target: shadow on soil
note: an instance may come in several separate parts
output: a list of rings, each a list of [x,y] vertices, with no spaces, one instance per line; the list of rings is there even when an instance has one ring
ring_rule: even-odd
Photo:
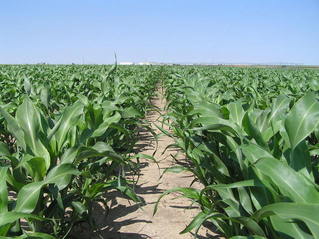
[[[132,203],[132,205],[128,206],[118,204],[116,199],[111,200],[110,210],[105,209],[102,205],[98,204],[95,205],[94,210],[97,213],[94,213],[94,220],[98,228],[93,232],[92,230],[90,233],[90,228],[87,223],[83,223],[75,228],[72,234],[71,238],[74,239],[124,239],[128,238],[133,239],[139,239],[150,238],[147,234],[130,233],[125,233],[119,232],[121,228],[132,224],[139,223],[151,223],[151,221],[144,220],[140,220],[136,218],[132,218],[125,220],[120,220],[121,217],[128,215],[133,212],[137,210],[141,210],[143,203],[137,204]],[[107,195],[110,197],[115,198],[115,195],[119,193],[115,192]],[[117,198],[122,197],[121,195],[116,195]]]
[[[90,230],[88,225],[84,223],[77,226],[72,234],[71,239],[85,239],[89,238],[96,239],[94,238],[107,239],[141,239],[152,238],[145,234],[119,232],[121,228],[132,224],[139,223],[152,223],[152,221],[146,220],[141,220],[137,218],[132,218],[124,220],[121,220],[122,217],[129,215],[134,212],[138,210],[143,210],[144,202],[143,195],[150,194],[160,194],[164,191],[158,188],[159,185],[149,186],[144,186],[143,184],[135,186],[135,191],[139,196],[142,202],[138,203],[131,202],[129,206],[118,204],[117,199],[122,198],[126,198],[120,193],[116,191],[110,192],[107,195],[108,198],[111,198],[110,205],[109,204],[110,210],[108,210],[100,204],[96,204],[93,210],[97,213],[93,213],[95,222],[99,228],[94,232],[89,232]],[[152,202],[148,204],[152,204],[156,202]]]

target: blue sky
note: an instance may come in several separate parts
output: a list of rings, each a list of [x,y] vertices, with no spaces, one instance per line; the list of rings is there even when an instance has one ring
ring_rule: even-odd
[[[0,10],[0,63],[35,63],[39,62],[56,63],[113,63],[115,51],[119,61],[195,62],[234,63],[290,63],[319,64],[319,0],[176,0],[51,0],[31,0],[25,1],[19,0],[1,1]]]

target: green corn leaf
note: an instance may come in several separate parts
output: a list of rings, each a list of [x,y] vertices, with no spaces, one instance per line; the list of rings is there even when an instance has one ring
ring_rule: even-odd
[[[48,174],[45,180],[38,182],[34,182],[26,185],[22,187],[18,194],[17,199],[17,203],[14,211],[26,213],[32,213],[36,206],[38,202],[40,196],[41,190],[46,184],[54,184],[61,190],[65,188],[69,183],[71,179],[72,175],[76,175],[80,173],[75,169],[73,165],[69,164],[61,164],[52,169]]]
[[[30,95],[32,90],[32,86],[30,80],[27,78],[25,78],[24,81],[24,89],[28,96],[29,95]]]
[[[39,113],[32,103],[30,99],[26,98],[23,103],[23,104],[18,107],[16,114],[17,121],[21,127],[24,133],[25,144],[29,147],[31,151],[35,156],[44,158],[46,162],[46,168],[49,169],[51,162],[49,153],[46,148],[41,141],[39,137],[40,131],[40,117]]]
[[[6,181],[8,167],[1,167],[0,170],[0,214],[8,211],[7,204],[8,206],[8,191]]]
[[[271,215],[273,216],[269,216],[270,221],[272,225],[273,229],[278,235],[277,237],[283,236],[284,238],[313,239],[314,237],[304,230],[305,228],[300,226],[300,224],[294,219],[287,219],[280,217],[276,215]]]
[[[207,214],[203,212],[200,212],[195,216],[191,222],[184,230],[180,232],[180,234],[184,234],[188,232],[189,232],[194,229],[196,230],[201,227],[204,222],[211,217],[212,217],[217,213],[213,213]]]
[[[76,169],[75,169],[74,165],[70,164],[61,164],[51,169],[46,178],[44,181],[45,184],[54,184],[60,189],[58,190],[63,190],[70,182],[73,175],[78,175],[80,172]]]
[[[34,157],[33,155],[25,154],[23,157],[23,158],[19,163],[17,167],[17,168],[22,167],[23,167],[27,169],[29,174],[34,180],[35,181],[41,181],[45,175],[47,170],[46,167],[46,162],[44,158],[38,157]]]
[[[314,204],[308,203],[307,204],[303,203],[288,203],[282,202],[284,203],[279,203],[271,204],[262,208],[261,210],[257,211],[254,216],[257,220],[261,220],[263,217],[267,217],[272,215],[276,215],[280,217],[288,220],[297,219],[303,221],[307,225],[313,236],[317,239],[319,238],[319,219],[317,215],[319,214],[319,203]],[[294,223],[293,221],[289,223]]]
[[[243,110],[242,103],[241,101],[235,101],[237,102],[233,102],[229,104],[228,103],[229,115],[229,119],[235,123],[240,126],[242,125],[242,121],[245,115],[245,111]]]
[[[319,203],[319,193],[316,188],[316,186],[305,177],[303,175],[296,172],[291,168],[287,165],[280,161],[273,158],[261,158],[254,166],[263,174],[268,176],[277,188],[278,187],[282,194],[288,197],[295,202],[306,203],[304,202],[313,203]]]
[[[1,107],[0,106],[0,111],[1,115],[5,118],[7,124],[8,130],[16,139],[19,145],[25,150],[26,150],[26,144],[24,138],[24,133],[23,131],[18,124],[15,118],[14,118]]]
[[[0,142],[0,156],[9,156],[10,154],[9,150],[7,146],[7,145],[2,142]]]
[[[289,108],[290,99],[286,96],[284,95],[280,95],[274,100],[272,105],[271,108],[272,109],[270,114],[268,120],[272,122],[275,122],[284,118],[284,114]]]
[[[248,135],[255,139],[257,144],[266,149],[268,149],[268,146],[263,137],[261,133],[253,124],[247,112],[244,117],[242,123],[242,125]]]
[[[257,187],[262,187],[263,185],[252,179],[249,180],[241,181],[229,184],[222,184],[210,185],[206,187],[205,186],[205,190],[210,189],[230,189],[244,187],[254,187],[259,186]]]
[[[28,219],[32,219],[41,221],[45,220],[43,218],[38,216],[27,213],[23,213],[11,211],[9,212],[0,213],[0,227],[10,223],[12,223],[22,218]]]
[[[77,147],[73,147],[68,149],[67,149],[64,153],[61,158],[61,164],[72,164],[76,158],[77,154],[78,154],[79,148]]]
[[[32,213],[34,210],[38,202],[41,190],[45,183],[42,181],[40,182],[36,182],[30,183],[22,187],[17,196],[17,205],[16,203],[15,211],[21,213]]]
[[[264,231],[263,230],[258,224],[256,221],[249,217],[237,217],[233,219],[230,220],[235,221],[237,221],[246,227],[250,232],[252,234],[258,235],[264,237],[266,236]]]
[[[295,170],[301,173],[313,182],[315,181],[311,167],[312,167],[312,162],[308,148],[307,144],[306,144],[305,140],[302,140],[296,147],[291,150],[290,154],[289,165]]]
[[[191,172],[193,171],[189,168],[182,166],[172,166],[174,167],[167,168],[164,170],[160,177],[161,178],[167,173],[180,173],[185,171],[189,171]]]
[[[185,197],[194,200],[199,200],[200,198],[200,191],[196,189],[192,188],[186,188],[178,187],[166,191],[160,196],[156,203],[154,207],[153,215],[155,215],[157,211],[160,200],[165,196],[171,193],[177,192],[181,194]]]
[[[104,122],[98,126],[98,128],[93,132],[92,137],[98,137],[104,134],[107,129],[108,129],[110,125],[114,123],[118,123],[119,122],[121,118],[121,114],[117,112],[116,112],[114,116],[108,118],[104,118]]]
[[[87,212],[87,207],[82,203],[78,201],[74,201],[71,203],[76,212],[80,215],[82,215]]]
[[[83,147],[76,158],[76,160],[81,160],[86,158],[99,157],[109,157],[114,160],[117,160],[121,162],[124,162],[122,156],[114,152],[114,151],[111,146],[103,142],[98,142],[92,147]]]
[[[122,112],[122,117],[125,118],[137,118],[141,117],[141,113],[135,108],[131,106],[132,107],[125,108]]]
[[[199,103],[201,104],[195,104],[194,106],[194,110],[189,113],[189,115],[198,114],[208,117],[213,116],[222,117],[222,115],[220,112],[219,105],[211,103],[203,102]]]
[[[122,194],[127,196],[127,197],[135,202],[141,202],[141,200],[131,188],[127,185],[123,186],[124,185],[116,185],[118,186],[114,187],[115,189],[119,190]]]
[[[61,122],[59,125],[58,129],[56,129],[55,136],[57,142],[57,146],[58,150],[59,151],[65,143],[65,141],[67,137],[68,132],[70,131],[71,127],[75,126],[75,125],[79,119],[80,116],[83,112],[83,104],[79,101],[68,107],[64,110],[60,120]]]
[[[228,120],[222,119],[223,118],[211,117],[200,117],[192,121],[191,127],[193,127],[193,130],[196,131],[210,130],[213,131],[220,131],[224,134],[226,135],[230,135],[232,137],[237,137],[241,138],[243,135],[243,131],[235,124]],[[198,123],[202,125],[202,127],[198,127]]]
[[[48,110],[49,106],[50,96],[49,88],[47,87],[43,87],[41,90],[40,97],[42,103]]]
[[[44,177],[46,173],[47,169],[46,166],[46,162],[44,158],[40,157],[34,157],[27,161],[27,163],[32,171],[32,175],[35,181],[41,181]]]
[[[314,131],[317,126],[319,122],[319,104],[314,93],[309,93],[301,98],[293,107],[287,116],[285,123],[285,127],[289,137],[290,143],[292,148],[294,148],[304,139],[312,132]]]

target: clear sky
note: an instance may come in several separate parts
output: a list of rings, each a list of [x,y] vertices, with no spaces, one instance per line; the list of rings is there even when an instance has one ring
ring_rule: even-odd
[[[87,64],[96,63],[100,64],[113,62],[115,51],[119,61],[195,62],[228,63],[288,63],[319,64],[319,0],[185,0],[9,0],[0,2],[0,63],[83,63]]]

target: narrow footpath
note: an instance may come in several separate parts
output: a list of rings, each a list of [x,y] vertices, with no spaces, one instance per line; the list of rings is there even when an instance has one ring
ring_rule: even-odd
[[[155,163],[147,160],[141,160],[142,166],[138,183],[136,190],[137,194],[145,200],[145,205],[137,205],[123,198],[119,198],[114,204],[109,212],[106,223],[107,227],[103,233],[103,238],[114,239],[140,239],[144,238],[159,239],[189,239],[194,237],[189,233],[181,235],[179,234],[199,211],[197,207],[191,206],[191,202],[184,198],[176,198],[177,195],[169,195],[163,198],[159,204],[158,211],[154,217],[153,214],[154,205],[161,193],[168,189],[176,187],[189,187],[193,178],[188,172],[175,174],[173,173],[166,173],[160,180],[160,175],[165,168],[176,165],[170,155],[177,153],[176,149],[169,149],[163,154],[166,147],[174,142],[169,136],[163,136],[158,139],[158,148],[155,157],[159,164],[160,170]],[[158,96],[152,100],[152,104],[156,107],[160,109],[160,113],[156,111],[151,111],[147,116],[147,120],[152,124],[152,128],[158,133],[160,132],[153,123],[159,124],[158,119],[164,113],[164,108],[166,103],[161,93],[161,89],[158,89]],[[141,130],[138,145],[140,153],[152,155],[155,149],[155,140],[150,132]],[[212,238],[211,232],[203,227],[200,231],[200,238]]]

